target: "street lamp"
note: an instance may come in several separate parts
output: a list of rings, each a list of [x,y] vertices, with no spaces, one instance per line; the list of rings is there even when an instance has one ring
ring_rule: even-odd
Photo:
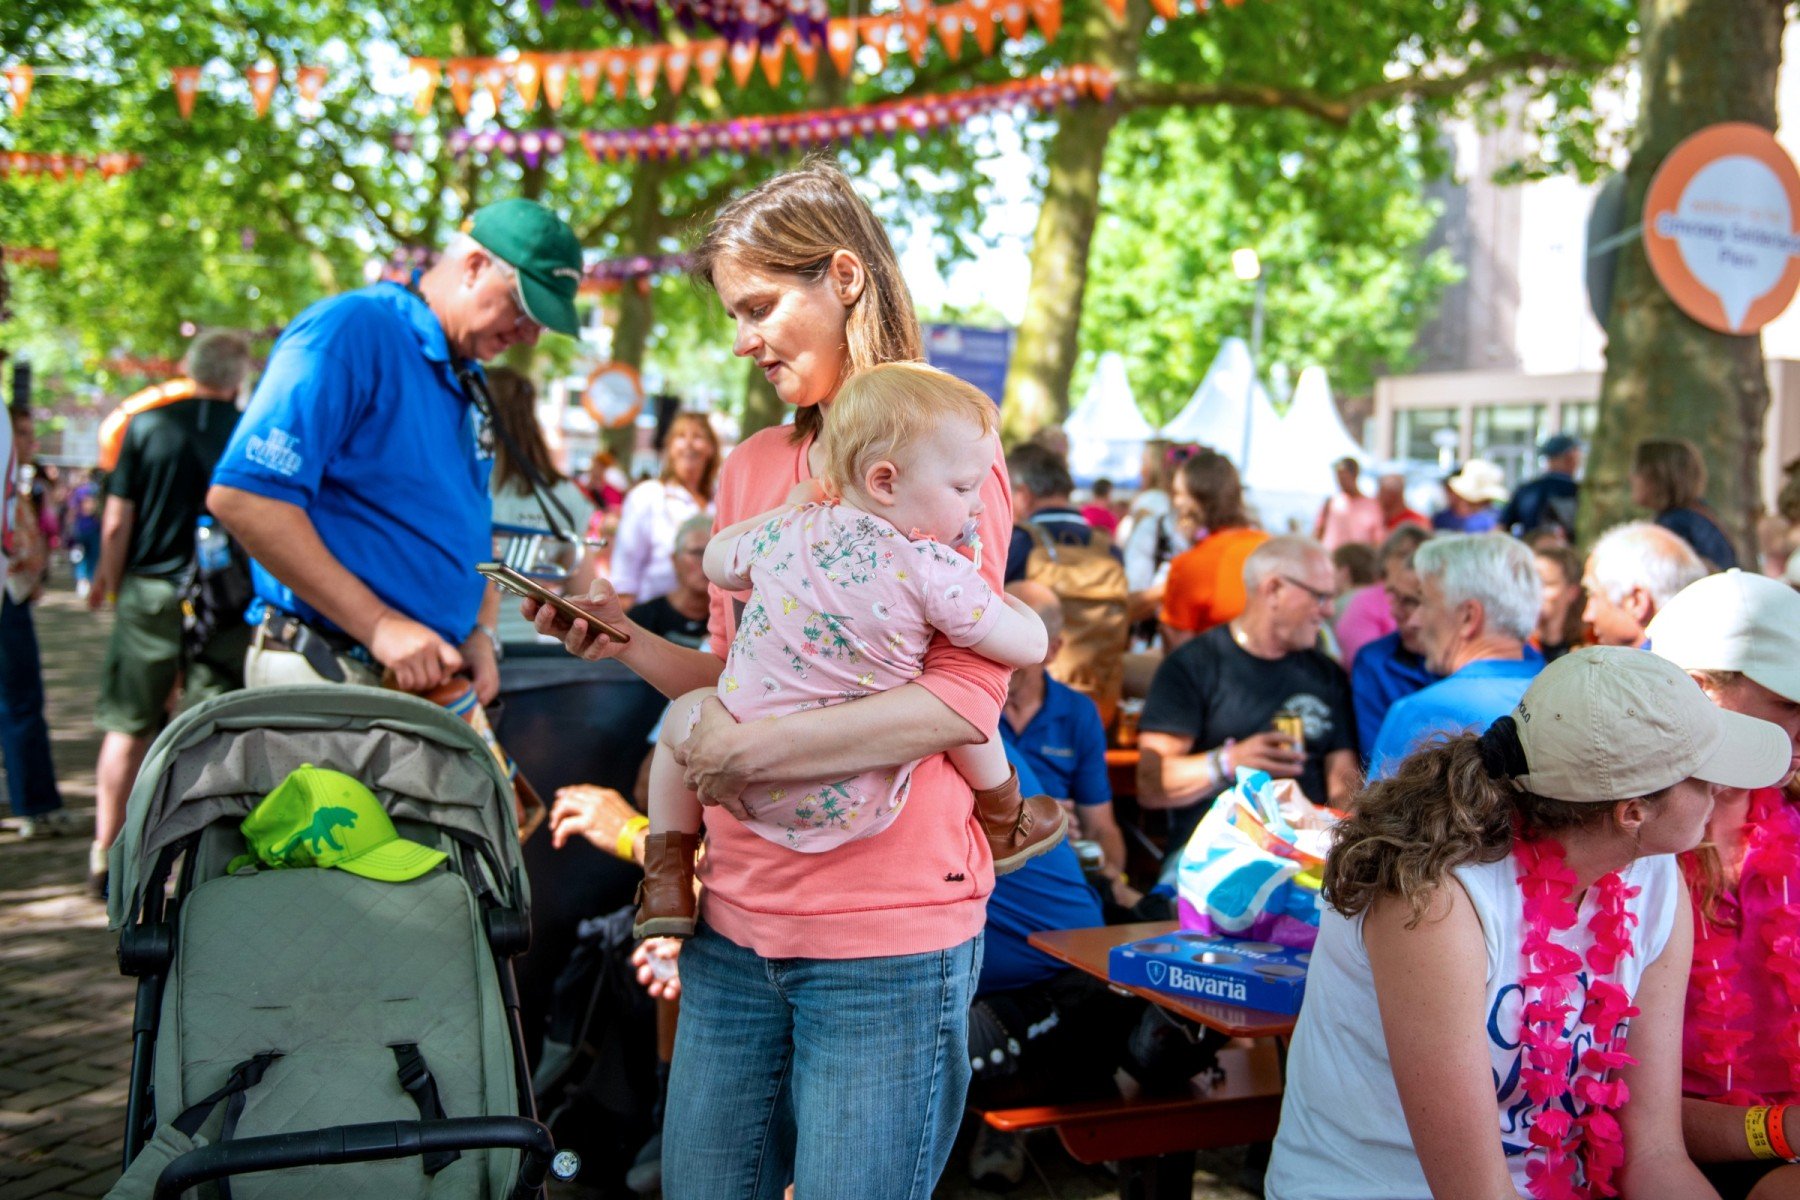
[[[1250,352],[1252,364],[1245,390],[1242,444],[1241,469],[1247,477],[1250,458],[1255,389],[1259,371],[1263,334],[1266,285],[1259,256],[1254,248],[1244,247],[1232,251],[1231,262],[1233,273],[1241,282],[1254,283],[1253,305],[1250,338]]]

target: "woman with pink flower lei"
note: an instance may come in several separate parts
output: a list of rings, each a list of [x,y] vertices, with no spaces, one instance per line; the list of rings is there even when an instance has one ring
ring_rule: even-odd
[[[1485,731],[1429,744],[1360,795],[1338,833],[1324,873],[1327,901],[1292,1050],[1281,1123],[1266,1183],[1269,1200],[1576,1199],[1617,1196],[1676,1200],[1717,1195],[1683,1150],[1680,1093],[1682,1003],[1693,942],[1687,895],[1673,856],[1698,844],[1718,787],[1764,787],[1786,774],[1791,748],[1786,734],[1767,722],[1720,710],[1674,665],[1642,651],[1595,646],[1546,667],[1512,713]]]
[[[1778,788],[1720,791],[1702,846],[1680,857],[1694,913],[1694,961],[1688,987],[1683,1039],[1683,1123],[1689,1153],[1726,1200],[1787,1200],[1800,1197],[1800,1168],[1790,1165],[1800,1154],[1800,812]],[[1686,670],[1721,708],[1777,723],[1793,738],[1800,738],[1800,594],[1774,579],[1733,570],[1707,577],[1682,591],[1660,610],[1648,630],[1655,653]]]

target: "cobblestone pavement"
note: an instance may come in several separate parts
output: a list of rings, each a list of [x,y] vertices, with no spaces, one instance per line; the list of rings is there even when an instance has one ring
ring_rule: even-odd
[[[116,1178],[129,1064],[133,981],[118,973],[102,904],[84,895],[98,737],[92,725],[93,696],[110,616],[90,614],[71,592],[57,589],[43,599],[37,611],[55,759],[66,805],[81,819],[82,834],[23,842],[9,819],[0,830],[0,1199],[101,1196]],[[1032,1160],[1023,1185],[1010,1194],[1022,1200],[1103,1200],[1117,1195],[1116,1183],[1102,1170],[1081,1167],[1063,1154],[1052,1136],[1039,1134],[1028,1141]],[[1251,1200],[1255,1193],[1234,1186],[1242,1159],[1236,1152],[1202,1156],[1195,1200]],[[977,1200],[992,1195],[968,1183],[961,1147],[938,1193],[941,1200]],[[579,1200],[580,1189],[558,1195]]]

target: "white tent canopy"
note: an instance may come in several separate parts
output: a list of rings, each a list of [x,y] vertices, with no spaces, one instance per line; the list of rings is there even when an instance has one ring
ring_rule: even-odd
[[[1105,477],[1117,484],[1133,487],[1139,479],[1143,447],[1156,433],[1140,412],[1128,379],[1123,358],[1116,351],[1103,353],[1084,399],[1062,425],[1069,440],[1069,467],[1077,481],[1086,484]]]
[[[1283,462],[1281,425],[1267,391],[1256,372],[1247,344],[1240,338],[1227,338],[1187,406],[1162,429],[1162,436],[1176,442],[1191,442],[1208,446],[1234,462],[1247,487],[1282,484],[1287,475]],[[1248,468],[1246,464],[1246,413],[1249,425]]]
[[[1296,386],[1290,408],[1281,420],[1283,435],[1287,438],[1288,458],[1296,465],[1309,471],[1317,468],[1330,486],[1332,464],[1347,456],[1366,464],[1370,456],[1351,436],[1339,413],[1324,368],[1314,364],[1303,369]]]

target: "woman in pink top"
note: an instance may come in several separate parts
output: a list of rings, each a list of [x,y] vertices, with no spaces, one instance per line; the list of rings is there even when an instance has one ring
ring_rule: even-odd
[[[968,787],[943,752],[983,740],[996,728],[1010,670],[938,636],[913,683],[827,708],[740,725],[712,698],[684,746],[687,780],[706,805],[700,925],[680,956],[682,1009],[665,1120],[664,1192],[684,1200],[777,1198],[791,1181],[801,1196],[926,1200],[949,1155],[969,1079],[967,1012],[979,966],[993,860]],[[775,508],[820,469],[823,413],[852,369],[924,358],[920,331],[886,232],[838,170],[819,164],[779,176],[723,208],[695,253],[695,272],[715,289],[738,329],[733,352],[756,362],[784,401],[800,408],[793,427],[767,429],[746,440],[726,459],[716,500],[720,526]],[[852,775],[916,760],[910,796],[888,830],[821,855],[797,855],[744,827],[740,796],[751,785]],[[584,605],[632,637],[623,647],[526,601],[525,612],[584,658],[616,657],[671,698],[717,685],[745,598],[713,588],[710,654],[635,632],[604,579]],[[1012,525],[1010,491],[997,441],[994,462],[980,486],[982,543],[1004,547]],[[990,586],[1001,591],[1004,555],[990,554],[980,568]]]

